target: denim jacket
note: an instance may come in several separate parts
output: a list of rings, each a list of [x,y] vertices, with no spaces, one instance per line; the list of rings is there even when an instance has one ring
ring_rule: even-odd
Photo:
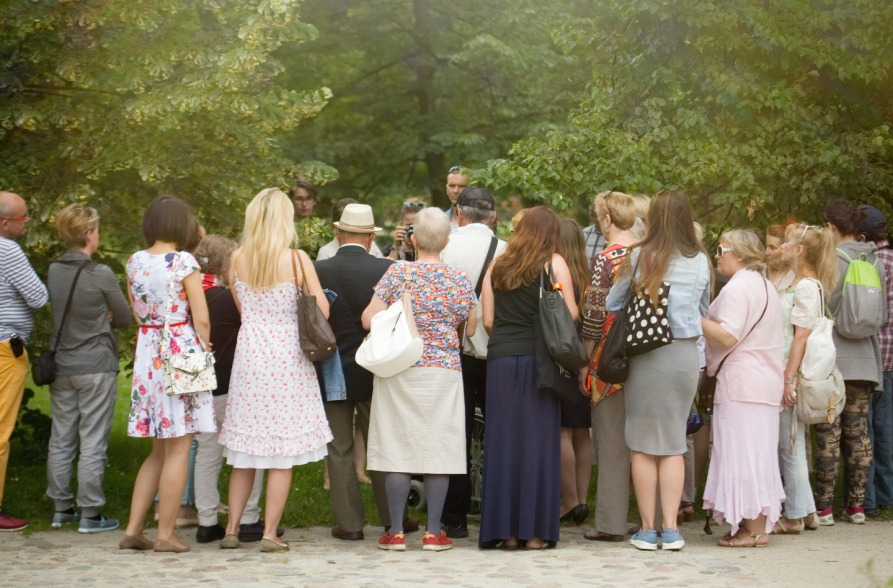
[[[707,315],[710,299],[710,264],[705,254],[699,252],[695,257],[689,258],[678,256],[671,261],[663,280],[670,284],[668,303],[668,320],[674,337],[680,339],[695,337],[702,335],[700,318]],[[611,312],[617,312],[623,307],[630,288],[629,276],[620,276],[612,288],[606,302],[606,309]],[[634,268],[641,250],[636,247],[630,260]],[[641,272],[637,267],[636,278]]]

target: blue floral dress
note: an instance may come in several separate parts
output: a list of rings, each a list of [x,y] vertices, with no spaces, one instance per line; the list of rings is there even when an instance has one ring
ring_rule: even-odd
[[[175,257],[180,256],[174,282],[174,299],[171,309],[170,328],[172,337],[169,350],[161,350],[165,355],[200,350],[201,345],[192,324],[189,306],[182,284],[182,279],[200,268],[193,256],[187,252],[160,254],[152,254],[140,250],[129,259],[126,266],[128,289],[139,324],[134,363],[128,430],[128,436],[135,437],[173,438],[192,433],[211,433],[216,431],[213,400],[210,390],[188,395],[168,396],[164,390],[159,347],[168,299],[168,288]]]

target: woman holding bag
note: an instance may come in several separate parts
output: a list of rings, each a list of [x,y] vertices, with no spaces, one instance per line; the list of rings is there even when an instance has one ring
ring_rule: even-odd
[[[630,252],[606,301],[607,311],[621,311],[633,284],[634,294],[644,298],[646,292],[657,293],[665,281],[671,286],[667,300],[667,318],[675,340],[669,344],[629,358],[629,377],[623,385],[626,418],[625,439],[632,452],[631,471],[642,527],[629,541],[641,550],[657,550],[658,536],[656,527],[656,496],[659,491],[664,525],[661,535],[663,550],[678,550],[684,546],[684,540],[675,526],[684,484],[686,441],[686,423],[696,391],[699,373],[696,339],[702,333],[700,317],[706,314],[710,293],[710,268],[706,253],[697,238],[688,197],[680,191],[664,191],[651,200],[645,239]]]
[[[772,284],[762,275],[765,268],[765,251],[758,235],[752,231],[732,230],[721,236],[716,256],[718,273],[730,279],[710,307],[708,317],[702,319],[706,348],[708,373],[718,374],[712,422],[713,445],[704,496],[704,509],[713,509],[717,523],[725,519],[732,527],[731,532],[719,540],[718,545],[725,547],[762,547],[768,544],[768,535],[780,515],[780,505],[784,498],[778,463],[779,406],[781,402],[782,376],[782,317],[779,300]]]
[[[173,532],[187,476],[188,456],[193,434],[216,432],[211,391],[169,397],[165,392],[162,364],[170,355],[210,349],[210,325],[198,264],[190,252],[199,243],[199,224],[186,202],[171,196],[159,196],[149,204],[142,220],[142,230],[149,247],[132,255],[127,264],[128,286],[134,313],[139,325],[134,363],[128,436],[153,438],[152,451],[142,464],[135,481],[128,524],[119,548],[168,552],[184,552],[190,549]],[[158,530],[154,544],[142,534],[146,516],[158,493]],[[161,338],[169,315],[170,340]]]
[[[240,520],[253,485],[256,469],[268,469],[263,536],[260,549],[269,552],[289,550],[288,544],[278,540],[277,531],[291,485],[292,467],[324,458],[332,436],[323,409],[318,380],[312,363],[300,349],[297,297],[305,287],[323,313],[328,316],[329,306],[307,253],[290,249],[296,239],[292,203],[282,191],[271,187],[258,193],[247,208],[240,248],[233,253],[230,280],[242,317],[232,368],[225,419],[219,438],[229,465],[233,466],[229,487],[228,522],[220,549],[237,549]],[[300,272],[294,270],[293,256],[297,256],[306,273],[306,285]]]
[[[413,315],[423,344],[422,356],[414,365],[390,377],[374,377],[367,457],[369,470],[383,471],[392,526],[378,540],[378,547],[385,550],[402,551],[406,549],[403,525],[405,504],[410,490],[411,474],[423,474],[428,507],[428,525],[422,541],[422,550],[441,551],[452,548],[452,542],[441,529],[441,515],[449,484],[449,475],[465,473],[465,410],[460,358],[460,343],[457,328],[467,320],[466,335],[471,336],[475,330],[477,296],[465,270],[446,265],[439,258],[449,239],[450,223],[443,211],[436,208],[425,208],[417,214],[411,241],[418,254],[415,262],[393,264],[374,288],[374,294],[361,319],[364,328],[370,329],[373,317],[401,299],[409,277]]]
[[[795,414],[796,392],[796,379],[805,353],[806,343],[818,319],[824,315],[824,293],[833,288],[837,281],[838,271],[834,249],[835,243],[832,233],[820,227],[798,223],[786,227],[786,241],[781,246],[782,260],[794,270],[794,280],[781,296],[786,362],[780,424],[778,452],[785,492],[784,513],[771,531],[776,534],[796,534],[807,528],[814,530],[819,527],[814,498],[810,483],[805,443],[805,427]]]
[[[489,548],[501,545],[511,550],[522,544],[529,550],[556,545],[559,537],[560,479],[560,400],[537,387],[537,366],[535,354],[535,326],[539,319],[540,276],[551,266],[558,282],[570,293],[572,281],[571,273],[564,259],[557,253],[560,224],[556,213],[539,205],[530,209],[522,218],[505,251],[493,263],[485,276],[482,293],[482,314],[484,326],[489,332],[486,402],[488,407],[485,435],[487,440],[483,466],[482,514],[479,547]],[[578,319],[578,309],[574,297],[568,295],[563,298],[573,319]]]

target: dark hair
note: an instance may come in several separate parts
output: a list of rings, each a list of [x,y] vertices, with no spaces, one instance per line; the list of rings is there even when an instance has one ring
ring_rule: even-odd
[[[333,204],[332,211],[332,222],[340,221],[342,215],[345,207],[349,204],[355,203],[359,203],[358,201],[352,198],[343,198],[338,200]]]
[[[167,195],[160,195],[149,204],[142,219],[142,231],[149,247],[159,240],[175,243],[178,250],[192,251],[197,245],[200,239],[199,224],[188,204],[176,197]]]
[[[824,220],[832,224],[838,231],[842,235],[846,236],[857,235],[859,224],[864,217],[864,213],[853,206],[853,204],[845,200],[835,200],[826,206],[824,213]]]
[[[306,179],[302,178],[298,178],[295,182],[293,187],[289,195],[291,199],[294,199],[297,189],[302,188],[307,191],[310,196],[315,200],[318,200],[318,195],[316,187],[312,182]]]

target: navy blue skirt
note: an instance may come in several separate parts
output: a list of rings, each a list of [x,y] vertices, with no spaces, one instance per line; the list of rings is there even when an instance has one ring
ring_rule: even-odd
[[[485,441],[483,460],[483,480],[479,545],[486,548],[496,541],[516,537],[522,541],[536,537],[553,544],[559,540],[560,480],[560,401],[536,387],[536,361],[534,356],[507,356],[488,361],[486,398]]]

